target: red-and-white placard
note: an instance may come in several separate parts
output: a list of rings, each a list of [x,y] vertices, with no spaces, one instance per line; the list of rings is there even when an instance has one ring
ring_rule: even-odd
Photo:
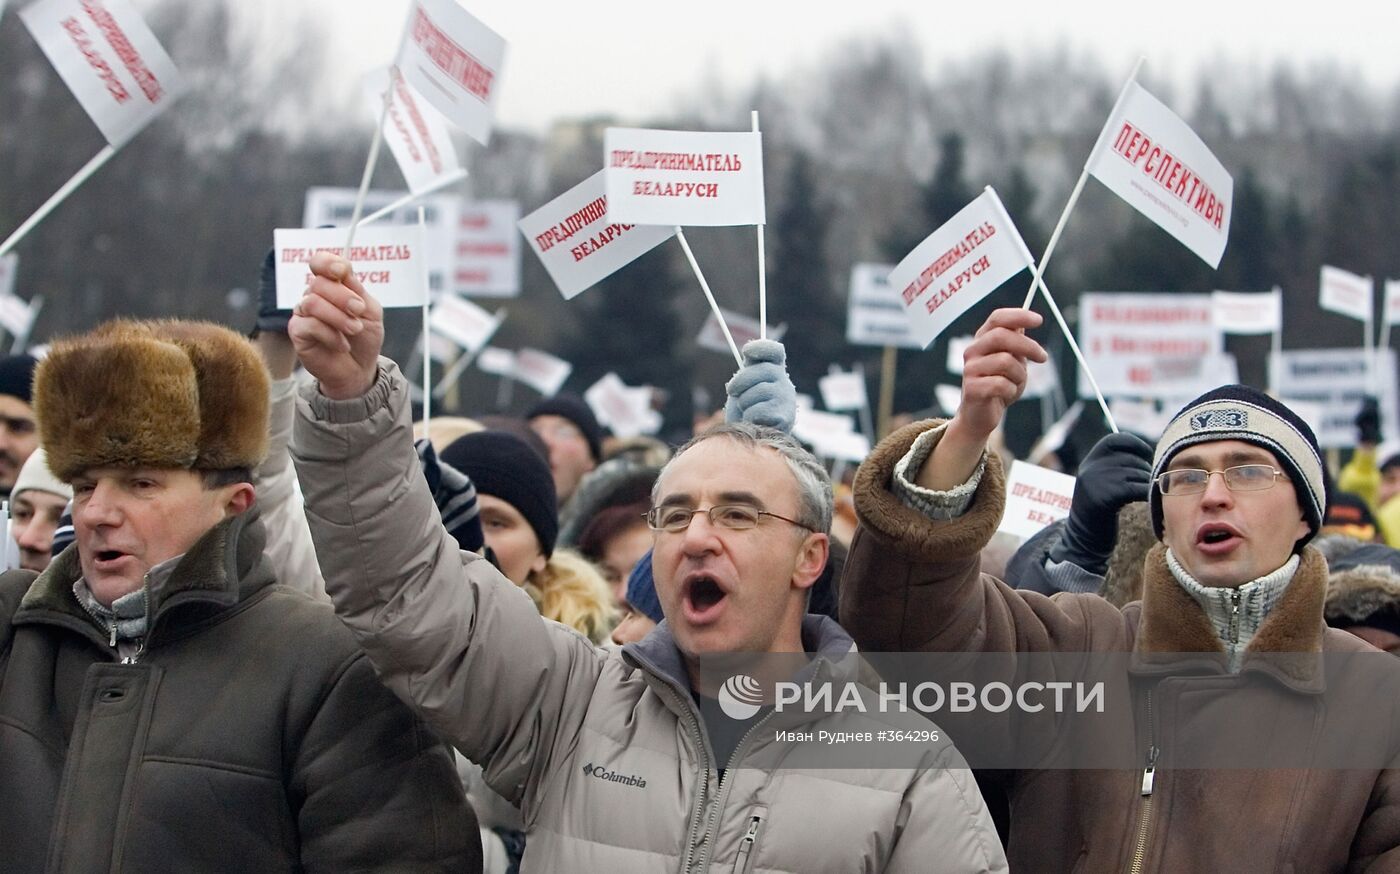
[[[756,225],[766,221],[760,132],[703,132],[621,128],[608,128],[605,134],[605,172],[608,215],[611,222],[642,225],[701,226]]]
[[[487,346],[481,350],[475,362],[477,367],[484,372],[505,377],[513,377],[515,370],[515,353],[510,350],[497,347]]]
[[[1321,267],[1319,304],[1322,308],[1365,322],[1370,322],[1373,316],[1374,296],[1374,283],[1370,276],[1363,277],[1336,267],[1325,265]]]
[[[371,226],[360,229],[349,255],[356,275],[367,291],[386,308],[417,307],[426,304],[428,296],[423,253],[422,232],[416,227]],[[345,232],[335,228],[319,229],[276,229],[274,235],[278,307],[291,309],[302,296],[311,278],[308,263],[316,251],[328,251],[344,257]]]
[[[1007,478],[1005,508],[999,530],[1024,538],[1033,536],[1047,526],[1069,515],[1075,482],[1074,477],[1017,460],[1013,462]]]
[[[675,235],[674,227],[654,227],[613,223],[610,219],[605,189],[604,171],[599,171],[581,183],[520,220],[518,227],[532,249],[539,258],[565,299],[572,298]]]
[[[572,371],[572,364],[542,351],[531,348],[522,348],[515,353],[514,368],[512,374],[514,378],[531,386],[545,396],[551,396],[557,393],[567,380]]]
[[[376,119],[382,114],[384,97],[393,75],[393,95],[384,124],[383,136],[397,162],[409,188],[414,194],[422,194],[447,177],[457,173],[461,168],[447,123],[435,108],[421,98],[393,68],[380,68],[365,76],[364,85],[367,98]]]
[[[111,145],[120,148],[181,95],[187,87],[177,68],[129,0],[40,0],[19,10],[21,18],[53,66]]]
[[[1168,232],[1214,268],[1218,266],[1226,246],[1232,212],[1233,180],[1222,164],[1184,121],[1134,81],[1128,83],[1101,133],[1086,168],[1108,188]]]
[[[506,41],[453,0],[414,0],[409,9],[404,38],[395,63],[409,84],[454,124],[480,143],[486,144],[490,137],[506,47]]]
[[[516,297],[520,291],[520,251],[516,225],[519,219],[519,202],[512,200],[485,200],[463,202],[459,214],[456,248],[456,265],[452,290],[459,295],[485,297]]]
[[[418,227],[418,205],[424,206],[425,223],[426,266],[430,293],[436,295],[450,288],[450,279],[455,266],[455,243],[457,231],[457,221],[463,198],[454,194],[435,194],[403,207],[387,215],[376,224]],[[358,192],[356,188],[313,187],[306,190],[302,226],[309,229],[331,224],[342,229],[349,226]],[[409,192],[384,190],[369,190],[363,204],[366,212],[373,212],[401,200]]]
[[[993,189],[989,185],[983,193],[922,242],[891,271],[888,282],[899,294],[914,337],[924,349],[953,321],[1014,275],[1033,265],[1033,258]]]
[[[1231,380],[1212,381],[1218,369],[1221,377],[1229,375],[1220,332],[1215,329],[1213,302],[1210,294],[1091,292],[1080,297],[1079,343],[1104,395],[1173,398],[1198,394],[1193,387],[1209,381],[1208,388]],[[1093,396],[1093,392],[1081,370],[1078,389],[1081,396]]]
[[[1224,333],[1246,335],[1269,334],[1281,330],[1282,320],[1282,291],[1277,287],[1268,292],[1242,292],[1212,291],[1213,318],[1215,329]]]
[[[475,352],[483,347],[499,327],[504,317],[499,314],[492,314],[469,300],[453,295],[441,295],[430,309],[429,326],[433,333],[445,337],[469,352]]]

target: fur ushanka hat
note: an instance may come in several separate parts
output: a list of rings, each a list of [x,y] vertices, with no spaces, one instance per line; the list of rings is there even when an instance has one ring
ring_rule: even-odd
[[[89,333],[55,342],[34,373],[34,409],[51,471],[62,480],[71,481],[84,470],[96,467],[143,467],[218,470],[256,467],[266,455],[269,408],[267,373],[255,348],[241,335],[212,323],[169,320],[139,322],[119,320],[108,322]]]

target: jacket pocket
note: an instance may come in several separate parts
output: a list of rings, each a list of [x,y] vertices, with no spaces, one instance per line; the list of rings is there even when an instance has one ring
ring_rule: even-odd
[[[749,874],[752,869],[762,835],[764,822],[767,811],[767,807],[754,807],[747,817],[745,834],[740,842],[732,874]]]

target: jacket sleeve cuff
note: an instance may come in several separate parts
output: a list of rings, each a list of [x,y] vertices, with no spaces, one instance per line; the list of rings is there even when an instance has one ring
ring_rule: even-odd
[[[987,455],[985,451],[974,472],[966,482],[950,490],[936,491],[919,486],[913,481],[933,450],[946,428],[946,422],[918,435],[908,451],[895,466],[892,481],[893,491],[902,503],[933,520],[947,520],[957,518],[966,512],[985,471]]]
[[[983,548],[997,529],[1004,509],[1005,483],[1000,460],[993,453],[984,458],[980,480],[968,486],[973,493],[962,514],[952,518],[936,519],[904,503],[896,492],[895,468],[910,451],[919,436],[944,424],[938,420],[924,420],[899,429],[881,441],[858,469],[853,491],[856,510],[861,526],[885,546],[911,561],[943,562],[972,556]],[[938,439],[929,436],[930,451]]]
[[[392,387],[391,374],[397,371],[397,365],[389,359],[380,357],[375,382],[364,394],[358,397],[341,400],[333,400],[320,393],[318,381],[313,381],[301,389],[302,396],[308,403],[314,420],[336,424],[351,424],[369,419],[375,412],[387,407]]]
[[[1047,557],[1043,566],[1046,578],[1057,591],[1075,593],[1098,593],[1102,588],[1104,577],[1085,569],[1070,561],[1056,561]]]

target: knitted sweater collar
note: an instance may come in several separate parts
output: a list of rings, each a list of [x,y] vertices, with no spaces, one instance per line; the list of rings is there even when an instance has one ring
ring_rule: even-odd
[[[1228,670],[1233,673],[1239,670],[1245,650],[1287,589],[1299,565],[1299,556],[1293,555],[1277,570],[1237,587],[1205,586],[1195,579],[1180,563],[1168,547],[1165,554],[1167,566],[1177,583],[1200,605],[1226,653]]]

